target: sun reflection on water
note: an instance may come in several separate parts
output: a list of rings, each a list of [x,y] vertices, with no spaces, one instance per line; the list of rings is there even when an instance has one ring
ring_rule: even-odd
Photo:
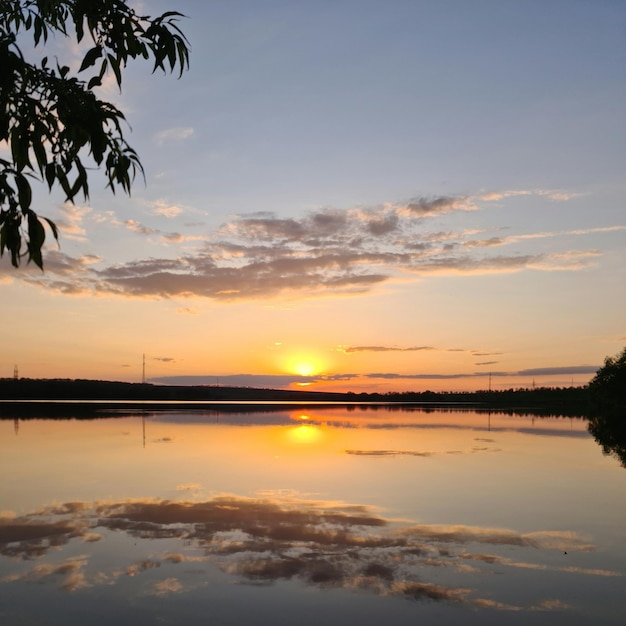
[[[307,423],[302,423],[299,425],[288,429],[288,437],[290,442],[298,444],[311,444],[318,443],[322,438],[322,432],[320,428],[314,425]]]

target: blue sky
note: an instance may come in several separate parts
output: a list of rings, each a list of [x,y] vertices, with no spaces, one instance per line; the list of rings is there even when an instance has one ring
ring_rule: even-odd
[[[125,111],[132,131],[128,136],[146,169],[146,186],[138,180],[131,198],[110,195],[95,174],[90,201],[71,206],[41,187],[35,198],[40,213],[56,219],[62,229],[61,250],[50,247],[46,272],[1,266],[6,320],[23,319],[20,332],[6,334],[3,367],[9,376],[16,361],[26,375],[138,379],[142,353],[147,353],[151,377],[253,375],[285,384],[306,370],[315,389],[354,389],[477,388],[490,370],[502,385],[584,383],[606,355],[619,351],[626,342],[625,197],[626,6],[623,2],[591,1],[264,1],[183,1],[136,3],[140,13],[156,14],[173,8],[188,16],[180,22],[191,43],[191,69],[180,79],[151,73],[139,62],[126,69],[121,96],[111,80],[102,91]],[[79,58],[75,48],[59,38],[52,45],[75,65]]]

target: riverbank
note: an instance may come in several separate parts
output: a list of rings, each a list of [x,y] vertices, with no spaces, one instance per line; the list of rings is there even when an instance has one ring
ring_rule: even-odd
[[[35,401],[39,408],[46,403],[51,406],[72,405],[87,405],[95,402],[119,408],[128,408],[141,403],[142,408],[166,404],[171,408],[176,408],[176,402],[189,409],[191,403],[201,405],[208,403],[245,403],[262,406],[273,403],[335,403],[366,404],[383,403],[387,404],[400,403],[421,404],[434,406],[457,405],[487,409],[509,409],[583,416],[588,412],[588,393],[586,387],[513,389],[497,391],[453,392],[434,392],[430,391],[394,393],[340,393],[215,386],[174,386],[110,381],[62,379],[0,379],[0,414],[30,405]]]

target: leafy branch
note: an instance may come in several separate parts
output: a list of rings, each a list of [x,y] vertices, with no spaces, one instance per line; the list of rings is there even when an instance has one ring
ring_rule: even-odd
[[[158,17],[140,16],[122,0],[0,0],[0,143],[6,143],[10,152],[10,159],[0,159],[0,254],[10,253],[12,266],[18,267],[23,256],[43,270],[42,248],[46,236],[45,223],[58,242],[58,230],[51,220],[39,217],[31,207],[32,195],[31,180],[45,181],[49,191],[59,185],[69,203],[79,196],[89,199],[88,173],[83,159],[88,159],[104,170],[108,186],[114,194],[118,188],[130,196],[133,181],[143,168],[137,153],[126,141],[121,123],[125,121],[124,114],[112,104],[98,98],[94,92],[110,70],[121,91],[123,71],[131,59],[153,60],[152,72],[178,73],[179,77],[189,66],[189,45],[177,22],[183,15],[173,10]],[[45,45],[51,34],[58,33],[79,43],[88,37],[94,45],[87,50],[77,72],[87,77],[74,76],[68,66],[50,62],[46,56],[37,64],[26,61],[17,40],[24,33],[31,33],[34,46]]]

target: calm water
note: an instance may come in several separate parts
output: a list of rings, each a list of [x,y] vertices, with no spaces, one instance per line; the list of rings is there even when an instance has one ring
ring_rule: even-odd
[[[0,420],[0,623],[8,625],[215,624],[431,624],[624,624],[626,620],[626,471],[614,457],[604,455],[582,420],[444,411],[322,407],[272,412],[165,411],[92,420]]]

